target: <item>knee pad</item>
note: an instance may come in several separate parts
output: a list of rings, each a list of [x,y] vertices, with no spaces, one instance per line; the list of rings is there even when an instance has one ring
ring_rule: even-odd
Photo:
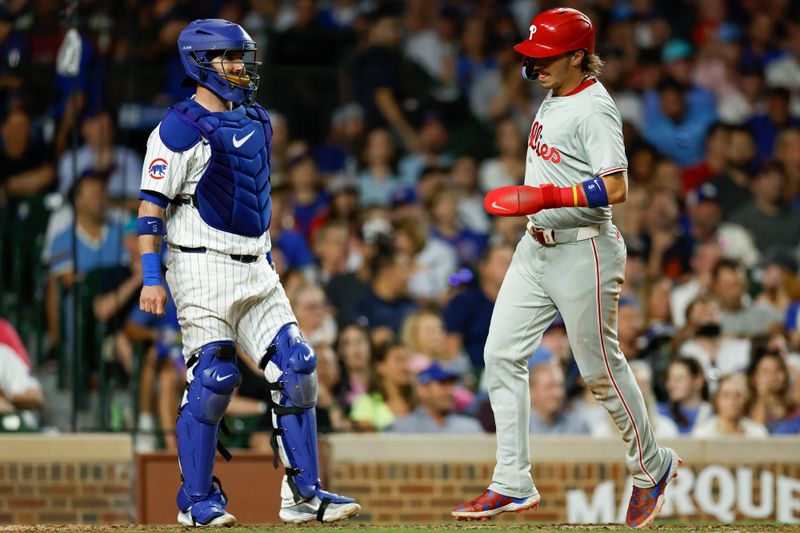
[[[236,350],[234,344],[228,340],[205,345],[199,352],[197,361],[191,369],[192,377],[187,390],[187,402],[184,408],[188,408],[198,421],[208,424],[215,424],[219,422],[224,414],[230,402],[234,389],[238,384],[240,375],[236,363]]]
[[[303,338],[296,323],[282,326],[260,364],[271,387],[270,406],[275,429],[271,442],[275,454],[274,467],[278,466],[278,456],[286,468],[287,480],[297,502],[313,498],[320,490],[318,459],[316,413],[317,393],[316,354]]]
[[[214,462],[219,435],[220,422],[230,402],[233,392],[239,380],[239,372],[236,366],[236,349],[232,341],[223,341],[207,344],[187,363],[190,381],[187,388],[186,401],[180,410],[176,426],[179,460],[183,481],[177,500],[178,506],[183,511],[192,504],[208,500],[212,489],[212,479]]]

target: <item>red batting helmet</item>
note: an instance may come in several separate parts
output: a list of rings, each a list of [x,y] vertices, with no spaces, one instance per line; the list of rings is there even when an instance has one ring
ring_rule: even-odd
[[[594,53],[595,30],[589,17],[577,10],[570,8],[554,8],[540,13],[531,21],[528,38],[524,41],[514,46],[514,50],[527,57],[541,58],[554,56],[580,49],[585,49],[590,54]]]

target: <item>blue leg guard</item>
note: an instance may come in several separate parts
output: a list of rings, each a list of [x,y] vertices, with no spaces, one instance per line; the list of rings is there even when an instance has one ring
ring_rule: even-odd
[[[190,367],[191,379],[187,389],[186,403],[182,406],[176,426],[179,460],[183,481],[176,500],[179,509],[184,512],[191,507],[191,515],[195,521],[205,524],[224,513],[227,500],[219,487],[214,485],[213,468],[221,420],[229,404],[233,392],[239,381],[239,372],[236,366],[236,349],[232,341],[222,341],[207,344],[200,349],[195,364]]]
[[[303,338],[297,325],[291,322],[280,329],[261,364],[271,388],[271,406],[275,430],[272,441],[276,468],[279,455],[286,469],[287,479],[296,503],[317,497],[327,501],[322,507],[322,514],[328,503],[355,503],[352,499],[339,496],[320,489],[315,408],[317,400],[316,354]]]

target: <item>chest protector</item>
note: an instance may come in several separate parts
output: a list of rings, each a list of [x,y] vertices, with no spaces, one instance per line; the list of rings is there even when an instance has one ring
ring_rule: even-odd
[[[247,237],[259,237],[268,230],[271,215],[270,176],[270,146],[272,135],[272,128],[267,112],[260,105],[240,106],[228,112],[216,113],[210,112],[192,100],[186,100],[171,108],[177,115],[210,143],[211,157],[206,170],[195,188],[196,205],[202,220],[215,229]]]

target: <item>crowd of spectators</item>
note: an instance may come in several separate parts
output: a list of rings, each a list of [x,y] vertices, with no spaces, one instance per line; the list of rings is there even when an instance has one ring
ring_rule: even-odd
[[[81,73],[74,79],[55,73],[55,58],[64,33],[63,12],[46,1],[13,0],[0,7],[0,197],[7,243],[26,201],[47,196],[50,216],[38,228],[46,277],[30,281],[45,293],[48,347],[69,346],[78,326],[72,311],[76,285],[97,279],[90,310],[105,335],[103,346],[123,375],[138,375],[140,445],[153,446],[146,436],[163,427],[163,446],[174,449],[174,411],[186,377],[174,307],[158,320],[137,310],[142,277],[133,222],[147,130],[122,126],[124,105],[166,106],[188,96],[175,44],[178,33],[192,18],[219,16],[242,24],[259,44],[262,84],[258,99],[272,116],[272,255],[302,331],[319,355],[319,430],[490,433],[495,424],[482,382],[483,350],[494,302],[519,238],[525,238],[525,218],[489,218],[482,208],[482,194],[495,187],[522,183],[530,124],[544,93],[538,84],[523,81],[513,47],[537,11],[557,5],[548,1],[217,0],[79,1],[76,18],[82,36]],[[792,2],[635,0],[615,2],[588,0],[561,2],[587,12],[597,26],[597,51],[605,63],[600,79],[620,107],[629,162],[628,202],[614,207],[614,221],[626,241],[628,257],[618,316],[619,341],[639,384],[659,437],[736,435],[753,437],[800,432],[800,7]],[[617,430],[585,387],[571,356],[567,331],[558,316],[531,357],[531,432],[608,436]],[[259,371],[241,357],[243,379],[230,412],[252,447],[269,446],[266,387]],[[0,365],[0,412],[38,407],[42,400],[22,344],[8,350],[0,337],[0,356],[13,361],[14,379]],[[33,359],[43,365],[54,364],[47,350]],[[144,349],[143,363],[133,364],[136,347]]]

